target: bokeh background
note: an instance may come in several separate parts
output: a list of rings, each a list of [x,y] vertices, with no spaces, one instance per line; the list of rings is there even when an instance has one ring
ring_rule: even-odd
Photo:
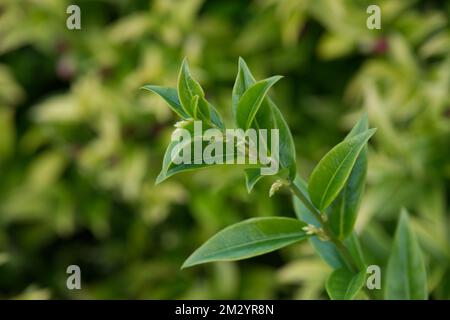
[[[230,167],[179,174],[158,186],[154,185],[176,117],[159,97],[138,89],[146,83],[175,86],[179,65],[185,55],[189,60],[193,75],[202,83],[209,99],[230,122],[231,90],[237,70],[237,58],[242,55],[258,79],[277,74],[286,76],[270,91],[291,127],[296,144],[299,174],[306,179],[319,159],[346,134],[364,109],[368,112],[371,126],[379,128],[370,145],[368,184],[356,225],[369,263],[384,267],[401,207],[409,209],[426,258],[430,294],[433,299],[450,299],[450,217],[448,208],[450,167],[450,1],[276,0],[241,1],[237,0],[74,1],[56,0],[0,0],[0,298],[39,299],[130,299],[239,298],[252,299],[283,298],[306,299],[325,298],[324,281],[330,271],[306,243],[243,262],[210,264],[180,271],[181,262],[197,247],[221,228],[249,217],[277,215],[294,216],[288,192],[267,198],[271,180],[263,180],[250,195],[246,192],[243,173]],[[82,267],[82,291],[66,289],[66,268],[73,263]],[[372,3],[382,8],[382,30],[366,29],[367,8]],[[67,5],[76,3],[81,9],[81,30],[66,30]]]

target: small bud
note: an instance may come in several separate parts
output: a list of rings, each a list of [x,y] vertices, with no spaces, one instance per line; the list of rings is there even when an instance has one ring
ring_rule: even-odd
[[[308,225],[302,228],[302,230],[306,232],[307,235],[315,235],[322,241],[329,241],[329,238],[322,228],[318,228],[315,226],[311,224],[308,224]]]
[[[280,188],[284,186],[284,184],[282,180],[276,180],[272,185],[269,192],[269,197],[272,197]]]
[[[184,120],[176,122],[174,125],[174,127],[179,128],[183,128],[187,127],[190,123],[192,123],[193,120],[191,119],[187,119],[189,120]]]
[[[322,213],[321,216],[323,222],[328,222],[328,215],[326,213]]]
[[[318,228],[315,226],[311,224],[308,224],[308,225],[302,228],[302,230],[306,232],[306,234],[311,235],[313,235],[317,233],[318,232]]]

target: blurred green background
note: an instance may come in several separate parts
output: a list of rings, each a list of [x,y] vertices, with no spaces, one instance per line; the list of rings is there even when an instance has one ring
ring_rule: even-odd
[[[296,141],[299,174],[306,179],[319,159],[346,134],[363,110],[368,110],[371,126],[379,128],[370,145],[368,184],[356,226],[369,264],[385,265],[400,207],[409,209],[426,258],[431,299],[450,299],[450,215],[448,210],[450,166],[450,1],[278,0],[222,0],[214,1],[192,0],[120,1],[0,0],[0,298],[127,299],[241,298],[250,299],[283,298],[305,299],[326,298],[323,285],[329,270],[307,243],[239,263],[216,263],[179,271],[183,260],[211,235],[230,224],[250,217],[275,215],[294,216],[288,192],[267,198],[272,179],[264,179],[250,195],[246,192],[243,173],[237,168],[211,169],[178,175],[155,187],[154,183],[176,118],[160,98],[138,89],[145,83],[175,86],[180,61],[187,55],[194,77],[202,83],[209,99],[230,122],[231,90],[237,70],[237,58],[242,55],[258,79],[276,74],[286,77],[270,92],[288,121]],[[81,267],[82,291],[66,289],[66,267],[74,263]],[[382,9],[382,30],[368,30],[366,24],[368,5],[377,3]],[[81,9],[81,30],[66,30],[67,5],[76,3]]]

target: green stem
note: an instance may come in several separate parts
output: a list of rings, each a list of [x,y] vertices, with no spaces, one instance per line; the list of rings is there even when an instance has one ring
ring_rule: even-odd
[[[358,269],[355,265],[354,260],[351,255],[347,248],[343,243],[334,233],[330,227],[327,221],[324,220],[321,214],[314,206],[307,197],[294,183],[290,183],[289,187],[294,194],[308,209],[316,218],[320,223],[324,231],[330,240],[336,247],[345,262],[350,270],[356,273]]]
[[[289,183],[289,188],[294,194],[308,209],[316,218],[320,223],[324,231],[329,238],[331,242],[335,245],[337,249],[340,253],[345,262],[351,271],[358,272],[358,269],[355,264],[353,258],[347,248],[339,238],[337,238],[332,230],[329,226],[328,222],[324,220],[321,214],[310,201],[306,195],[293,183]],[[370,299],[376,299],[372,291],[367,289],[367,287],[364,287],[364,290]]]

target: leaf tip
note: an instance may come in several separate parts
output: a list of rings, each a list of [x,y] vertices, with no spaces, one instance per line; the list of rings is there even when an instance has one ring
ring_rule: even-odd
[[[369,134],[369,139],[376,133],[377,129],[378,128],[372,128],[367,130]]]
[[[167,177],[162,171],[157,177],[155,181],[155,186],[160,184],[161,183],[168,178]]]
[[[409,214],[408,210],[404,207],[402,207],[400,213],[399,221],[409,222]]]
[[[184,57],[182,61],[181,69],[188,73],[189,73],[189,65],[187,57]]]
[[[194,261],[192,261],[192,258],[193,254],[191,254],[183,263],[181,267],[180,266],[180,270],[183,270],[191,267],[198,264]]]
[[[238,60],[238,64],[241,68],[241,66],[246,66],[246,63],[244,59],[240,56],[239,56]]]
[[[154,91],[156,86],[148,84],[146,85],[144,85],[139,88],[139,90],[146,90],[152,92],[156,92]]]

